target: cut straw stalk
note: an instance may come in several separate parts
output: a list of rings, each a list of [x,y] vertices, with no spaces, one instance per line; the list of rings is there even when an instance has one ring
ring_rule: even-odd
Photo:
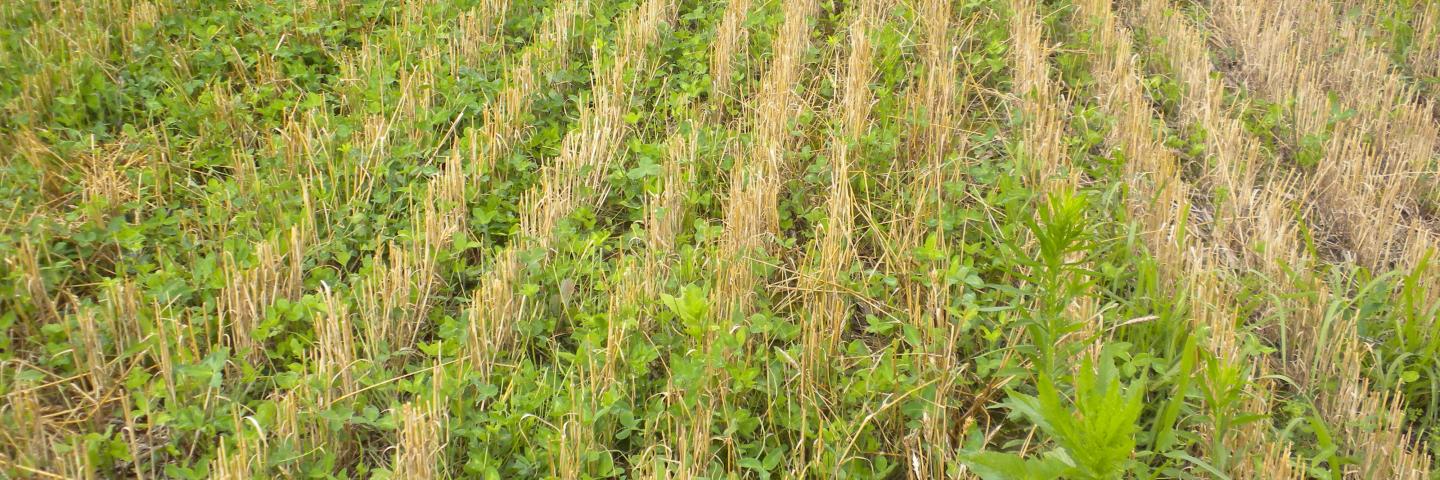
[[[751,0],[730,0],[727,5],[716,34],[715,46],[710,61],[711,87],[710,91],[711,101],[716,104],[715,111],[717,115],[722,111],[721,107],[730,101],[732,97],[736,96],[732,89],[734,70],[733,64],[737,51],[743,51],[749,35],[744,23],[751,6]]]
[[[600,190],[608,163],[613,161],[628,131],[619,125],[628,106],[631,88],[625,79],[654,61],[647,55],[661,32],[661,26],[672,21],[676,4],[671,0],[648,0],[622,18],[616,53],[609,65],[602,63],[599,52],[595,54],[595,69],[605,69],[595,80],[594,96],[589,110],[582,110],[580,128],[566,138],[556,169],[544,177],[546,192],[540,198],[537,219],[522,214],[521,231],[532,225],[531,238],[548,239],[555,225],[577,205],[590,201],[600,203],[606,195]],[[600,449],[599,442],[613,437],[613,431],[598,435],[587,412],[600,411],[604,406],[600,404],[607,390],[624,388],[617,375],[628,331],[622,316],[624,311],[641,302],[645,281],[632,275],[623,281],[611,299],[610,310],[611,316],[601,363],[584,365],[580,373],[584,387],[571,390],[572,404],[583,406],[580,410],[566,415],[561,425],[558,460],[552,473],[563,479],[579,479],[586,473],[580,460],[586,453]]]
[[[534,43],[523,51],[508,73],[506,86],[481,114],[483,129],[467,132],[471,171],[482,173],[488,171],[519,137],[524,128],[522,121],[541,80],[554,69],[568,62],[573,24],[590,7],[590,0],[565,0],[552,8],[549,19],[543,26]],[[504,248],[492,259],[491,274],[474,291],[468,324],[470,333],[465,349],[473,367],[486,379],[501,351],[508,346],[513,336],[511,330],[512,324],[524,311],[523,301],[510,291],[519,281],[521,267],[516,246]]]
[[[848,27],[849,49],[843,64],[843,72],[836,72],[834,82],[842,87],[836,116],[833,120],[835,130],[830,139],[830,184],[826,201],[827,222],[817,227],[817,241],[805,262],[810,268],[800,279],[800,289],[804,294],[802,311],[810,314],[803,320],[802,337],[803,350],[802,369],[807,372],[807,381],[818,381],[831,362],[830,358],[839,344],[849,318],[848,300],[840,290],[844,284],[843,271],[856,259],[853,243],[854,196],[850,188],[852,158],[864,153],[853,146],[858,145],[869,123],[869,111],[871,103],[870,81],[874,73],[870,40],[872,22],[878,21],[878,1],[866,0],[856,4]]]
[[[396,478],[415,479],[439,479],[444,468],[442,461],[448,428],[446,408],[436,400],[418,400],[402,405],[398,412],[400,426],[392,472]]]
[[[582,107],[576,129],[568,133],[562,142],[561,153],[554,164],[542,172],[540,186],[526,194],[522,201],[518,240],[497,252],[490,275],[476,291],[472,306],[469,354],[477,369],[487,372],[499,351],[508,344],[513,323],[524,313],[524,300],[516,295],[515,288],[521,275],[520,252],[529,249],[547,250],[558,222],[580,205],[598,204],[604,200],[603,177],[629,131],[621,126],[628,103],[630,85],[626,83],[627,73],[642,70],[649,61],[647,54],[650,45],[658,38],[660,25],[674,16],[672,3],[664,0],[649,0],[626,15],[615,55],[610,63],[602,63],[601,52],[595,51],[597,69],[593,94],[588,104]]]
[[[1161,47],[1169,56],[1188,92],[1182,106],[1185,116],[1207,130],[1207,151],[1218,158],[1217,167],[1206,170],[1207,182],[1230,189],[1230,206],[1217,206],[1215,231],[1220,240],[1232,238],[1244,265],[1264,273],[1278,288],[1296,294],[1284,295],[1271,308],[1290,319],[1295,358],[1277,360],[1279,365],[1306,390],[1318,393],[1322,414],[1343,433],[1342,444],[1366,459],[1356,473],[1387,478],[1409,478],[1428,469],[1429,458],[1422,449],[1413,449],[1402,424],[1389,423],[1376,430],[1362,431],[1346,428],[1364,415],[1355,405],[1382,406],[1399,404],[1389,395],[1370,392],[1360,372],[1361,359],[1358,354],[1332,360],[1335,351],[1359,352],[1359,342],[1352,321],[1325,322],[1329,300],[1324,284],[1307,273],[1313,262],[1299,246],[1298,230],[1288,206],[1295,179],[1267,174],[1268,181],[1246,190],[1232,187],[1254,185],[1258,142],[1220,107],[1221,86],[1212,75],[1202,36],[1161,1],[1144,0],[1137,15],[1147,31],[1167,36]],[[1227,31],[1242,51],[1258,52],[1254,55],[1274,60],[1294,31],[1272,16],[1258,15],[1253,18],[1238,18],[1239,12],[1251,10],[1229,4],[1216,8],[1218,20],[1231,26]],[[1305,74],[1295,75],[1293,71],[1253,68],[1269,89],[1277,82],[1291,82],[1299,89],[1306,89]],[[1335,390],[1324,386],[1328,379],[1338,379],[1340,386]],[[1264,251],[1246,248],[1266,240]],[[1245,29],[1237,25],[1267,25],[1264,29]]]
[[[755,311],[757,291],[765,283],[761,272],[765,261],[760,259],[772,246],[770,239],[778,235],[778,196],[787,174],[785,155],[790,147],[788,126],[805,108],[796,90],[802,79],[803,61],[811,42],[810,22],[820,8],[816,0],[798,0],[783,3],[783,19],[773,43],[774,48],[770,64],[752,101],[749,123],[754,142],[747,154],[737,157],[731,174],[729,192],[724,209],[724,228],[716,246],[715,286],[709,299],[711,318],[721,322],[720,328],[708,330],[700,348],[704,355],[744,355],[753,345],[743,345],[740,351],[716,351],[717,343],[709,337],[747,327],[736,322]],[[682,457],[695,462],[712,456],[709,446],[688,441],[711,425],[715,408],[727,402],[728,386],[723,380],[713,381],[694,404],[698,406],[693,417],[679,423],[673,434],[682,444]],[[683,475],[692,476],[705,471],[706,463],[695,463],[684,468]],[[736,452],[732,449],[726,457],[735,462]],[[725,375],[720,369],[714,376]]]
[[[1067,185],[1075,185],[1078,181],[1066,155],[1062,138],[1065,131],[1064,119],[1068,112],[1069,101],[1061,96],[1059,89],[1050,77],[1049,55],[1042,42],[1043,29],[1034,0],[1012,0],[1010,23],[1012,42],[1012,63],[1014,68],[1012,93],[1017,103],[1017,112],[1023,124],[1020,135],[1018,158],[1029,182],[1048,191]]]
[[[217,300],[222,324],[228,325],[228,343],[236,353],[251,362],[260,363],[265,361],[264,348],[254,336],[254,331],[264,318],[266,309],[278,299],[294,300],[299,298],[303,280],[303,261],[307,236],[299,226],[291,229],[287,238],[285,250],[281,251],[269,241],[258,242],[255,247],[255,266],[241,269],[232,254],[224,252],[222,264],[225,283]]]
[[[1185,220],[1190,215],[1189,186],[1180,174],[1179,162],[1155,127],[1158,120],[1150,107],[1133,60],[1130,32],[1119,24],[1108,0],[1085,0],[1079,3],[1081,13],[1092,27],[1097,45],[1094,70],[1100,91],[1101,109],[1116,122],[1108,133],[1107,142],[1127,157],[1125,180],[1130,187],[1127,210],[1142,226],[1146,246],[1159,263],[1162,286],[1185,289],[1191,305],[1191,323],[1200,331],[1208,332],[1206,348],[1221,361],[1234,366],[1241,366],[1248,362],[1240,350],[1241,338],[1235,330],[1236,297],[1226,288],[1228,277],[1224,276],[1224,259],[1213,256],[1214,250],[1188,249],[1186,240],[1209,232],[1199,232]],[[1229,473],[1238,478],[1298,478],[1298,468],[1290,461],[1287,444],[1271,437],[1257,424],[1252,427],[1230,430],[1221,440],[1228,453],[1242,457],[1264,453],[1264,462],[1240,462],[1232,466]],[[1247,382],[1248,397],[1257,400],[1243,407],[1246,413],[1264,413],[1268,390]]]
[[[1323,151],[1314,176],[1299,186],[1308,198],[1307,209],[1320,228],[1349,257],[1374,270],[1417,267],[1420,259],[1409,254],[1435,244],[1436,231],[1419,216],[1419,203],[1433,194],[1433,157],[1440,142],[1440,129],[1426,106],[1417,101],[1415,89],[1390,68],[1387,58],[1364,43],[1364,34],[1352,22],[1342,21],[1328,0],[1300,4],[1259,0],[1214,1],[1213,13],[1218,33],[1235,46],[1241,60],[1239,68],[1265,96],[1276,102],[1294,101],[1293,119],[1299,135]],[[1336,116],[1344,111],[1354,112],[1354,116]],[[1303,143],[1291,148],[1308,148]]]
[[[800,0],[784,4],[784,19],[774,43],[775,52],[755,98],[751,126],[755,144],[749,154],[736,159],[725,214],[725,229],[719,244],[721,263],[716,299],[721,318],[729,318],[749,312],[754,302],[755,289],[761,281],[756,272],[754,258],[766,249],[767,239],[778,234],[778,196],[785,172],[784,157],[788,147],[787,125],[799,115],[800,101],[794,90],[799,81],[803,57],[810,42],[809,21],[819,6],[814,0]]]
[[[909,126],[905,139],[913,175],[897,176],[896,190],[907,191],[911,203],[887,234],[896,250],[887,254],[887,264],[901,281],[899,300],[909,322],[920,332],[921,372],[933,379],[935,404],[928,407],[917,427],[906,432],[901,447],[907,463],[906,473],[917,478],[940,478],[957,469],[958,436],[965,432],[956,426],[960,412],[943,399],[956,397],[955,387],[960,381],[959,368],[963,368],[956,359],[961,321],[950,316],[951,291],[942,280],[947,264],[922,262],[911,254],[931,239],[939,250],[948,250],[947,232],[931,222],[944,211],[943,186],[958,179],[961,168],[952,162],[964,162],[965,137],[960,134],[960,108],[967,100],[968,79],[961,75],[958,46],[969,34],[970,24],[957,24],[951,2],[940,0],[918,0],[913,6],[918,16],[921,43],[917,46],[922,70],[906,99],[906,107],[916,121]]]

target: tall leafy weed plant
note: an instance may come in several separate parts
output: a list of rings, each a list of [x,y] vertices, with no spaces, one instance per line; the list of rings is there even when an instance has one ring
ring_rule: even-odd
[[[1046,434],[1054,443],[1052,448],[1029,458],[1016,453],[976,451],[962,452],[960,457],[967,467],[986,480],[1015,479],[1117,479],[1141,466],[1133,457],[1146,388],[1146,379],[1142,377],[1122,385],[1119,369],[1114,364],[1114,348],[1104,348],[1098,359],[1085,358],[1077,370],[1069,375],[1074,387],[1072,398],[1065,398],[1053,375],[1046,373],[1039,376],[1036,396],[1011,391],[1005,404],[1012,414],[1023,418]]]

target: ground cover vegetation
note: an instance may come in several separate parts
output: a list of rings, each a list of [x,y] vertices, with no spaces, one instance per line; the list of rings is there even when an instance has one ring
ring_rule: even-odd
[[[1440,433],[1440,6],[1429,0],[339,0],[20,0],[0,2],[0,470],[4,478],[666,478],[1074,478],[1430,478]]]

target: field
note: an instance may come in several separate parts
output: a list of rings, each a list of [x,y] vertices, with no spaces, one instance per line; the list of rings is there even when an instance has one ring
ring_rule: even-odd
[[[1440,438],[1440,1],[1420,0],[6,0],[0,12],[0,478],[755,479],[1431,478]]]

